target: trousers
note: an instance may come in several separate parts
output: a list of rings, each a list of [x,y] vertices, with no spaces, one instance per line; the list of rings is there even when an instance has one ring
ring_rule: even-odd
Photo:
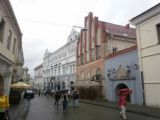
[[[126,106],[122,105],[120,106],[121,110],[120,113],[122,116],[124,120],[126,119]]]

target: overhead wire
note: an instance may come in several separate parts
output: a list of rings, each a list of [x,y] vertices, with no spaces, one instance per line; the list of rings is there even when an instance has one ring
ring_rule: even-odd
[[[89,10],[93,10],[95,7],[98,0],[83,0],[81,3],[81,5],[77,15],[76,16],[76,23],[78,18],[79,19],[80,19],[85,17],[88,11],[89,13]],[[17,18],[22,21],[26,21],[34,23],[39,23],[52,25],[56,26],[67,27],[71,27],[82,28],[82,25],[73,25],[61,24],[48,21],[35,20],[26,18]],[[7,17],[6,15],[5,17]]]

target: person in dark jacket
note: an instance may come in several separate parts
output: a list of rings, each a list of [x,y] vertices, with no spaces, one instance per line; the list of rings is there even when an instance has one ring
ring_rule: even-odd
[[[55,97],[55,101],[54,106],[57,106],[58,109],[58,106],[60,98],[60,93],[58,92],[56,92]]]
[[[73,94],[73,105],[74,107],[78,107],[79,106],[78,102],[79,98],[79,94],[78,91],[75,90]]]
[[[63,101],[62,99],[63,107],[63,108],[64,113],[67,109],[69,100],[68,97],[68,92],[66,90],[63,94]]]

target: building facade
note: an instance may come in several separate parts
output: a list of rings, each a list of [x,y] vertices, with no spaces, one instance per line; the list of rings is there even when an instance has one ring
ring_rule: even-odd
[[[6,95],[9,95],[10,87],[11,82],[13,82],[17,81],[21,79],[21,72],[19,71],[22,66],[24,61],[22,45],[22,34],[15,16],[14,12],[10,3],[9,0],[1,0],[0,3],[0,88],[3,89],[4,89]]]
[[[28,74],[29,70],[27,67],[23,67],[22,70],[22,80],[21,81],[26,83],[29,84],[30,84],[30,76],[29,72]]]
[[[105,71],[106,89],[106,99],[110,101],[118,101],[118,94],[117,96],[118,90],[128,88],[132,89],[132,91],[133,91],[131,95],[127,97],[128,102],[129,102],[133,104],[138,104],[142,105],[143,103],[143,95],[142,84],[139,67],[138,55],[137,46],[133,46],[133,47],[128,48],[109,55],[105,61]]]
[[[48,89],[56,91],[65,89],[69,89],[70,91],[74,85],[76,78],[75,80],[76,64],[76,48],[77,42],[79,38],[79,33],[74,29],[73,28],[68,38],[67,43],[56,51],[52,53],[48,52],[48,50],[47,49],[44,56],[44,60],[43,73],[44,85],[45,89]]]
[[[43,64],[42,64],[38,65],[38,66],[34,68],[34,78],[33,83],[34,81],[33,85],[35,89],[43,91],[41,90],[44,90],[44,86],[43,77]]]
[[[77,88],[80,92],[81,98],[83,98],[88,99],[88,95],[90,100],[91,99],[95,99],[96,98],[103,97],[104,95],[104,66],[104,62],[107,55],[113,52],[127,48],[136,44],[136,40],[135,29],[131,28],[130,27],[129,25],[123,26],[105,22],[101,21],[98,20],[98,17],[93,17],[93,13],[89,13],[89,15],[85,17],[84,25],[85,29],[82,29],[80,35],[80,39],[77,44],[77,73],[76,71],[77,76],[77,80],[76,84]]]
[[[160,4],[157,4],[157,5],[148,10],[132,19],[131,18],[131,22],[135,25],[136,25],[137,37],[138,45],[139,57],[139,61],[141,73],[141,75],[143,79],[144,87],[144,91],[145,95],[144,96],[146,105],[152,106],[156,106],[160,107],[160,97],[158,94],[157,96],[157,91],[160,91],[160,73],[159,75],[160,67]]]

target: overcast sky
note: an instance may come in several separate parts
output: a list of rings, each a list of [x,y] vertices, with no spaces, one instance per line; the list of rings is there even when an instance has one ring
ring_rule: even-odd
[[[33,78],[33,68],[43,62],[43,58],[45,50],[47,49],[51,52],[53,52],[62,46],[67,42],[67,38],[71,30],[73,25],[84,26],[84,17],[88,15],[88,12],[93,12],[93,15],[99,17],[99,21],[100,20],[113,23],[122,25],[126,25],[129,21],[132,18],[143,12],[153,6],[157,4],[160,0],[10,0],[16,16],[20,27],[23,34],[23,47],[25,63],[24,66],[27,66]]]

